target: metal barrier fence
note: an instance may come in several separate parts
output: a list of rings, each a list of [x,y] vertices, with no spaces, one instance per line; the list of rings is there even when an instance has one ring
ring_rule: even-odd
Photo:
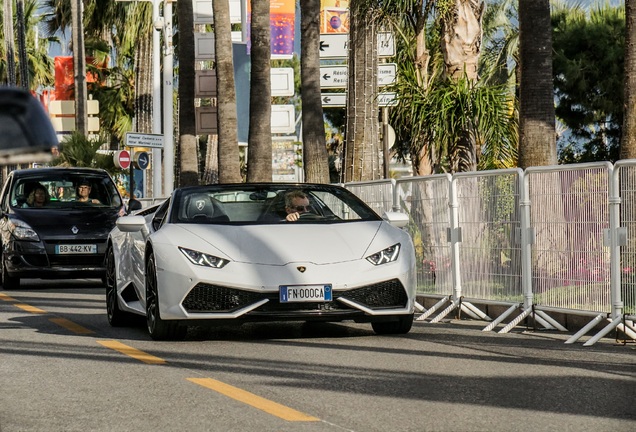
[[[627,233],[636,231],[636,159],[612,164],[604,162],[597,163],[516,169],[437,175],[370,182],[349,183],[344,185],[379,212],[399,209],[409,214],[411,222],[407,228],[413,238],[417,257],[417,295],[440,299],[429,310],[418,304],[421,314],[417,320],[439,321],[456,308],[472,317],[492,321],[484,330],[491,330],[514,312],[520,313],[499,332],[507,332],[532,313],[537,324],[551,329],[568,330],[546,313],[551,311],[594,317],[588,324],[565,343],[573,343],[605,319],[610,323],[583,345],[590,346],[613,329],[621,330],[628,338],[636,339],[636,243]],[[506,312],[492,319],[472,303],[508,305]]]

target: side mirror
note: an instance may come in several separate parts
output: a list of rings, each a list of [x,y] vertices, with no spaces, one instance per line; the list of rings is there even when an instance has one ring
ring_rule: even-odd
[[[33,95],[26,90],[15,87],[0,87],[0,164],[10,164],[40,162],[49,162],[52,158],[52,148],[59,146],[59,141],[50,119],[43,106]]]
[[[140,210],[143,208],[142,204],[139,200],[135,199],[131,199],[128,203],[128,211],[129,215],[130,213],[135,211]]]
[[[121,232],[136,232],[141,230],[145,224],[145,218],[142,216],[124,216],[116,219],[116,225]]]
[[[388,211],[383,214],[382,218],[389,223],[395,227],[402,228],[408,225],[409,221],[409,217],[406,213],[399,212]]]

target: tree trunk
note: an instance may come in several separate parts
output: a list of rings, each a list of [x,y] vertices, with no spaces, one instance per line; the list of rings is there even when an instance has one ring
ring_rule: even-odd
[[[329,169],[322,104],[321,100],[320,73],[320,55],[319,51],[320,33],[320,0],[302,0],[301,19],[301,91],[303,106],[302,117],[303,123],[302,134],[305,181],[316,183],[329,183]]]
[[[557,163],[555,121],[552,68],[552,43],[550,9],[550,0],[519,0],[519,35],[521,71],[520,76],[519,145],[519,167],[555,165]]]
[[[350,3],[350,29],[349,44],[350,48],[347,91],[345,157],[344,176],[345,182],[369,180],[376,180],[382,178],[383,172],[380,162],[381,143],[379,139],[379,109],[377,99],[377,73],[378,69],[377,46],[377,31],[375,26],[359,9],[359,0]]]
[[[87,132],[87,126],[86,105],[87,93],[86,74],[83,26],[83,16],[81,4],[81,0],[71,0],[72,24],[72,41],[74,72],[74,78],[75,122],[75,130],[86,137]]]
[[[193,5],[191,1],[178,1],[177,6],[180,32],[178,52],[179,60],[179,87],[178,91],[179,101],[178,120],[179,128],[179,149],[178,149],[180,165],[179,186],[190,186],[199,184],[197,140],[196,133],[194,96],[195,80],[195,59],[193,11]]]
[[[217,88],[218,126],[218,133],[219,183],[241,183],[237,127],[236,97],[235,90],[230,17],[228,1],[213,1],[213,8],[215,39],[216,66]]]
[[[626,20],[624,82],[624,114],[622,134],[620,149],[620,159],[631,159],[636,158],[636,3],[632,0],[625,0],[625,16]]]
[[[152,34],[140,35],[134,59],[136,72],[135,77],[135,131],[142,133],[153,133],[152,126],[153,116],[162,114],[153,112],[153,101],[152,58]]]
[[[252,1],[250,39],[251,43],[250,104],[250,118],[248,140],[247,182],[258,182],[263,181],[268,182],[272,180],[272,143],[271,120],[271,81],[270,70],[271,42],[270,19],[270,1]]]
[[[455,12],[444,19],[444,29],[441,43],[445,64],[445,75],[455,81],[464,77],[471,81],[478,79],[478,64],[482,39],[482,18],[485,7],[484,0],[455,0]]]

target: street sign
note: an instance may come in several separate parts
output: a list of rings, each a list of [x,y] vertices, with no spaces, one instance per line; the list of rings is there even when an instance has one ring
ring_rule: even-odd
[[[394,63],[387,63],[383,64],[380,64],[378,70],[378,86],[380,87],[393,84],[396,82],[397,74],[397,65]]]
[[[383,107],[396,106],[398,105],[397,94],[394,92],[384,92],[386,93],[382,93],[378,94],[378,106]]]
[[[380,32],[377,37],[378,39],[378,43],[377,47],[378,57],[391,57],[395,56],[395,39],[393,33],[389,32]]]
[[[126,150],[122,150],[114,153],[114,162],[117,167],[123,169],[128,169],[130,166],[131,162],[130,153]]]
[[[346,107],[346,93],[321,93],[321,101],[323,107]]]
[[[346,88],[348,79],[348,69],[346,65],[344,66],[320,66],[320,82],[321,88]]]
[[[348,57],[348,34],[320,34],[319,52],[320,58],[344,58]]]
[[[134,155],[134,160],[135,164],[138,169],[144,170],[149,166],[150,160],[149,156],[147,152],[136,152]]]
[[[128,147],[136,147],[159,148],[163,148],[164,136],[160,134],[149,134],[135,133],[127,132],[125,139],[125,145]]]
[[[321,88],[346,88],[348,80],[348,68],[345,64],[344,66],[320,66],[320,80]],[[386,86],[396,82],[397,74],[397,65],[394,63],[385,63],[378,66],[378,87]]]
[[[292,96],[295,94],[294,81],[294,68],[270,68],[271,86],[271,96]]]

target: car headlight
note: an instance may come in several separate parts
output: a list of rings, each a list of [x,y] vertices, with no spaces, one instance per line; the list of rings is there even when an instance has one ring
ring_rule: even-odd
[[[9,226],[8,224],[9,231],[15,238],[19,240],[30,241],[40,241],[39,237],[35,230],[29,225],[25,222],[18,219],[9,218]]]
[[[397,260],[399,253],[400,247],[399,243],[382,250],[365,258],[370,262],[375,265],[380,265],[392,262]]]
[[[193,264],[207,267],[220,268],[224,267],[229,261],[218,257],[200,252],[193,250],[185,248],[179,247],[179,249]]]

